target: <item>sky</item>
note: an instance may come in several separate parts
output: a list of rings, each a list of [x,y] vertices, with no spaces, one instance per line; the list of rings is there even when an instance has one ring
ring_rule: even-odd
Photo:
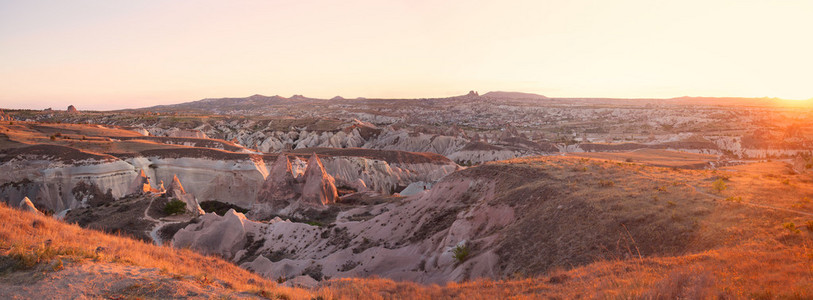
[[[385,0],[293,1],[219,1],[199,0],[79,1],[0,0],[0,108],[63,109],[72,103],[79,109],[99,110],[141,107],[223,97],[243,97],[255,94],[289,96],[296,94],[319,98],[344,97],[421,98],[460,95],[470,91],[522,91],[558,97],[666,98],[684,96],[776,97],[791,99],[813,98],[813,1],[630,0],[604,1],[465,1]]]

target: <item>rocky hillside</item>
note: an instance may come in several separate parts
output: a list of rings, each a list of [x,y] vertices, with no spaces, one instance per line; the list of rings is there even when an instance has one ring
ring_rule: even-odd
[[[200,201],[218,201],[248,208],[252,206],[276,156],[248,151],[241,147],[231,146],[230,150],[219,149],[218,145],[230,145],[224,141],[187,138],[160,139],[150,138],[139,139],[137,133],[129,131],[129,136],[119,137],[125,130],[72,125],[42,125],[35,123],[18,122],[14,125],[0,125],[2,131],[7,140],[0,149],[0,199],[12,206],[18,205],[27,196],[40,210],[58,213],[69,209],[87,206],[102,198],[118,199],[144,190],[142,174],[148,185],[148,189],[163,190],[177,177],[188,192]],[[360,187],[386,194],[397,193],[416,181],[432,183],[457,169],[457,165],[444,157],[396,151],[382,151],[373,155],[368,150],[338,149],[322,155],[325,172],[333,176],[337,187],[355,189]],[[321,151],[316,149],[310,153],[290,153],[295,172],[302,172],[311,153]]]
[[[409,197],[359,205],[337,203],[320,209],[340,208],[334,219],[315,219],[317,207],[301,205],[300,221],[290,221],[285,216],[258,223],[232,210],[223,216],[207,215],[198,223],[183,228],[173,237],[173,244],[223,256],[244,267],[270,278],[294,278],[304,275],[317,279],[375,276],[426,283],[440,283],[478,278],[504,279],[519,275],[534,276],[602,261],[651,259],[661,257],[677,257],[744,246],[745,241],[737,238],[743,230],[757,234],[749,243],[765,243],[774,238],[782,238],[782,220],[811,218],[813,213],[791,208],[810,188],[809,184],[788,195],[787,199],[764,206],[762,196],[749,194],[748,173],[689,170],[674,171],[666,168],[588,158],[551,157],[516,160],[487,164],[452,173],[428,190]],[[752,226],[755,217],[773,224],[769,227],[745,229],[739,226]],[[786,169],[782,163],[760,167],[768,174]],[[773,175],[803,181],[806,175]],[[728,182],[729,188],[720,193],[717,180]],[[808,237],[804,237],[795,245],[810,244]],[[786,189],[779,183],[767,188],[776,190]]]

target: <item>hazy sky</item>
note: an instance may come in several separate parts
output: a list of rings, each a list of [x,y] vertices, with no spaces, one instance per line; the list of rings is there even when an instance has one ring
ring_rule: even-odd
[[[185,102],[204,98],[302,94],[313,97],[442,97],[476,91],[502,90],[531,92],[557,97],[672,97],[685,95],[813,98],[813,1],[662,1],[648,0],[608,1],[350,1],[199,1],[72,1],[0,0],[0,108],[60,108],[73,104],[80,109],[109,109]]]

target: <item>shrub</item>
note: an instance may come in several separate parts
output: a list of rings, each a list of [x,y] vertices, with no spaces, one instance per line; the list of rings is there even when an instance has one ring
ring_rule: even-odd
[[[795,225],[793,222],[786,222],[788,223],[784,223],[783,226],[785,228],[792,233],[800,233],[800,231]]]
[[[178,214],[185,212],[186,208],[186,203],[177,199],[173,199],[167,203],[164,208],[164,212],[169,215],[173,215]]]
[[[813,231],[813,220],[808,220],[805,225],[809,231]]]
[[[737,197],[732,196],[727,198],[724,200],[731,202],[741,203],[743,200],[741,196],[735,196]]]
[[[602,187],[612,187],[614,186],[614,182],[609,180],[600,180],[599,182],[599,186]]]
[[[463,262],[467,259],[469,255],[469,251],[468,247],[464,244],[465,245],[459,245],[453,248],[452,250],[454,259],[455,259],[458,264],[462,263]]]
[[[727,186],[722,178],[715,180],[712,187],[718,192],[722,192],[722,191],[727,189]]]

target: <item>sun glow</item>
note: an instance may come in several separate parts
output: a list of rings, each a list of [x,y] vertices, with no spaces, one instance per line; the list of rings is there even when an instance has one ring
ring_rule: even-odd
[[[470,90],[510,90],[537,93],[555,97],[674,97],[685,95],[728,97],[778,97],[803,100],[813,96],[808,73],[813,67],[813,40],[806,37],[813,26],[812,1],[691,1],[657,2],[638,0],[612,1],[443,1],[249,1],[230,4],[218,1],[170,2],[149,0],[136,2],[82,1],[77,2],[3,1],[0,5],[0,91],[0,103],[5,107],[41,108],[72,103],[82,108],[106,109],[182,102],[210,97],[301,94],[314,97],[435,97],[457,95]]]

